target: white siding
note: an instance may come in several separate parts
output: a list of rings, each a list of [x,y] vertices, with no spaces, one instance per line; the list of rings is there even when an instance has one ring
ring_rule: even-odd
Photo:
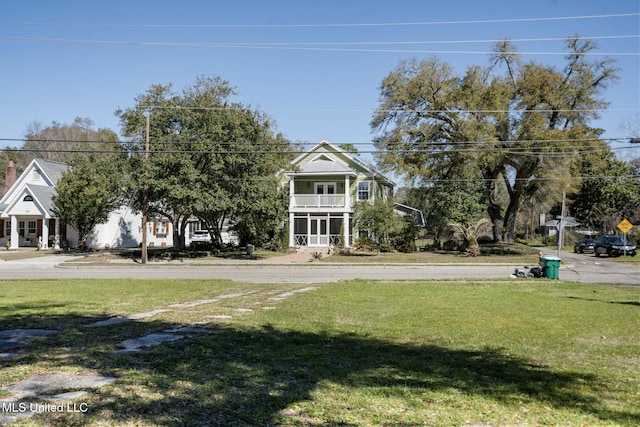
[[[142,218],[141,214],[136,214],[126,207],[122,206],[117,210],[111,213],[106,223],[97,225],[92,233],[89,237],[87,244],[89,248],[96,249],[102,249],[106,246],[113,248],[124,248],[139,247],[142,241]],[[147,239],[148,245],[156,247],[169,246],[173,246],[171,223],[167,224],[167,232],[166,236],[155,236],[153,228],[154,221],[152,220],[147,223]]]

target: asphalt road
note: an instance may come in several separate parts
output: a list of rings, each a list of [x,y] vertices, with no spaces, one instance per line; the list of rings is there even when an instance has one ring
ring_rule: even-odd
[[[353,279],[490,279],[509,278],[518,265],[379,265],[350,265],[325,263],[277,264],[258,264],[247,262],[230,262],[206,264],[172,263],[150,263],[146,265],[128,264],[116,264],[108,266],[94,266],[64,263],[72,257],[64,255],[50,255],[42,257],[12,261],[0,261],[0,279],[61,279],[80,278],[193,279],[216,278],[247,282],[266,283],[317,283]],[[626,263],[621,263],[585,254],[561,253],[563,262],[559,272],[560,280],[575,281],[584,283],[622,285],[640,287],[640,266]]]

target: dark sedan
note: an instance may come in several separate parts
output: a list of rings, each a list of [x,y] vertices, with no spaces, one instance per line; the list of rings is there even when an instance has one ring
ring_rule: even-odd
[[[631,256],[636,256],[637,247],[624,238],[619,236],[601,236],[596,241],[594,247],[594,253],[596,257],[606,253],[609,256],[620,256],[625,254]]]
[[[579,253],[592,253],[594,252],[594,248],[595,240],[593,239],[581,239],[581,240],[577,242],[574,246],[574,252]]]

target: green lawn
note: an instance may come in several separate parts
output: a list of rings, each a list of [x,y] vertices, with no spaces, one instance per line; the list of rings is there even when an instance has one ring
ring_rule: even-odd
[[[37,341],[17,359],[0,359],[0,387],[42,372],[100,373],[121,378],[79,400],[89,407],[89,413],[47,413],[19,421],[11,425],[138,425],[344,425],[364,426],[463,425],[640,425],[640,289],[541,280],[469,282],[452,281],[396,282],[353,281],[319,285],[262,285],[216,281],[73,280],[69,281],[0,281],[0,330],[15,328],[55,328],[61,333]],[[121,340],[196,322],[203,322],[216,333],[195,336],[130,356],[110,353]],[[83,327],[95,320],[159,309],[170,309],[149,318],[101,328]],[[215,298],[219,301],[171,309],[171,304]]]

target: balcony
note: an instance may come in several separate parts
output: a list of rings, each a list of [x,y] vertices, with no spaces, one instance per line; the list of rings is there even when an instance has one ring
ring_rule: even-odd
[[[338,208],[345,207],[345,194],[334,194],[324,195],[308,194],[306,195],[294,195],[292,198],[292,207],[319,208]]]

